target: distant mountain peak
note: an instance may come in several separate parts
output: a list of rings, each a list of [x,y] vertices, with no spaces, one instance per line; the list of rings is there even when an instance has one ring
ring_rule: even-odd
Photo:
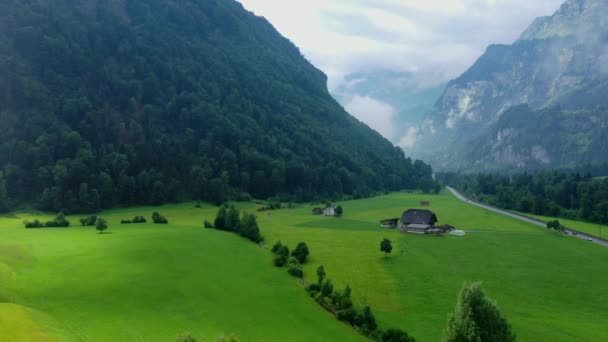
[[[519,40],[534,40],[577,35],[583,35],[599,31],[605,31],[608,27],[608,16],[605,15],[608,8],[608,1],[604,0],[567,0],[553,16],[537,17],[527,30],[520,36]]]

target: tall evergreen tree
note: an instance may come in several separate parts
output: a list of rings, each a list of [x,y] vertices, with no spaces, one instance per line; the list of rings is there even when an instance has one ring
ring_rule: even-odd
[[[479,282],[472,284],[465,284],[459,295],[457,305],[445,331],[444,342],[514,342],[516,338],[509,324],[499,311],[498,307],[491,300],[487,298]]]

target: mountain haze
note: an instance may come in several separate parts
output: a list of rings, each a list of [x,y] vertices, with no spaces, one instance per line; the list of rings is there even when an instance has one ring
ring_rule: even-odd
[[[583,163],[600,163],[608,160],[608,156],[602,147],[608,120],[606,91],[608,86],[608,2],[592,0],[569,0],[552,16],[537,19],[513,45],[493,45],[460,77],[450,82],[427,120],[432,129],[425,142],[417,146],[419,155],[427,157],[439,168],[469,170],[533,169],[555,167],[574,167]],[[517,123],[511,115],[520,119]]]
[[[6,0],[0,4],[0,168],[11,204],[32,203],[45,210],[92,211],[117,205],[152,204],[191,198],[220,202],[228,198],[266,198],[279,195],[294,201],[345,195],[363,196],[375,191],[415,187],[423,176],[429,177],[432,169],[421,162],[414,163],[388,141],[344,111],[327,91],[327,77],[307,61],[293,44],[278,33],[265,19],[254,16],[234,0],[176,1],[75,0],[31,1]]]

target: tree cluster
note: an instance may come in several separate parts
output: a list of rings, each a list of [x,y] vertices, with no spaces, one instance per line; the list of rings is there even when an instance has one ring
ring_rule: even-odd
[[[432,170],[427,164],[407,158],[401,150],[344,111],[327,91],[325,76],[305,59],[294,45],[284,38],[265,20],[246,11],[236,1],[224,0],[166,2],[153,0],[104,2],[91,6],[84,0],[61,2],[8,0],[0,4],[0,157],[0,211],[7,211],[11,205],[35,204],[40,210],[71,213],[91,213],[117,206],[152,205],[190,199],[222,203],[229,199],[239,199],[280,197],[285,202],[303,202],[325,198],[364,197],[380,192],[414,188],[432,182]]]
[[[300,242],[291,253],[288,247],[282,244],[281,241],[277,241],[273,246],[271,250],[275,255],[274,264],[278,267],[287,266],[287,270],[289,274],[297,278],[302,278],[303,276],[302,265],[305,263],[307,258],[310,253],[308,247],[305,242]]]
[[[525,173],[511,176],[492,174],[467,175],[449,174],[437,175],[446,183],[458,189],[476,200],[506,209],[519,211],[536,215],[548,216],[587,221],[602,224],[608,224],[608,178],[595,178],[574,173],[552,172],[532,174]]]
[[[234,206],[227,207],[226,205],[220,207],[216,215],[213,226],[209,221],[204,221],[204,227],[233,232],[238,234],[254,242],[259,243],[264,242],[258,225],[256,216],[245,211],[241,214],[239,210]]]
[[[98,219],[96,215],[92,215],[90,216],[81,218],[79,221],[80,221],[81,226],[95,226],[97,222],[97,218]]]
[[[66,219],[64,214],[61,211],[55,218],[55,219],[44,222],[44,223],[36,219],[33,221],[24,221],[25,228],[41,228],[45,227],[49,228],[53,228],[70,227],[70,222]]]
[[[379,328],[370,306],[366,306],[360,311],[354,307],[351,298],[352,289],[348,286],[342,291],[335,290],[331,280],[327,278],[326,272],[324,266],[317,267],[317,283],[310,284],[307,289],[310,295],[325,309],[335,315],[337,319],[350,325],[361,334],[373,340],[381,342],[415,342],[415,339],[402,330],[393,328],[383,331]]]
[[[141,216],[136,216],[131,220],[121,220],[121,224],[137,224],[146,223],[147,221],[145,217]],[[154,215],[153,216],[154,218]]]

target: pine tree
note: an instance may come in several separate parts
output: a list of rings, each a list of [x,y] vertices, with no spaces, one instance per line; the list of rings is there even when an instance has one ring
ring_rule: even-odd
[[[497,306],[489,299],[485,295],[480,283],[469,284],[465,284],[459,295],[458,301],[453,315],[450,319],[445,332],[444,341],[447,342],[514,342],[516,338],[512,331],[510,326],[500,313]]]

